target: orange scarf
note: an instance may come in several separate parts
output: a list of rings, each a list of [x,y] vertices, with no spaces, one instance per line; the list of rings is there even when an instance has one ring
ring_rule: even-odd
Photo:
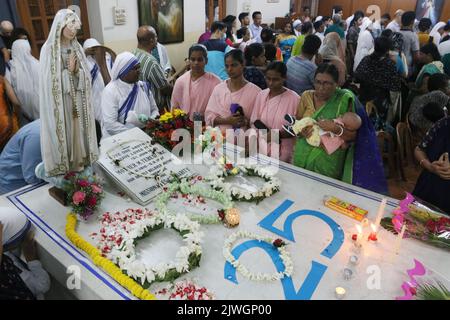
[[[4,81],[3,79],[0,79],[0,151],[1,151],[13,135],[18,131],[19,127],[18,119],[15,113],[11,109],[8,104],[6,99],[7,99],[5,90]]]

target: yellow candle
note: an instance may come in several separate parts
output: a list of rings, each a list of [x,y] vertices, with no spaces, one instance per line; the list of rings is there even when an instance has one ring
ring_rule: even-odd
[[[346,294],[346,290],[344,288],[340,287],[338,287],[337,289],[336,287],[335,294],[337,299],[341,300],[345,298]]]

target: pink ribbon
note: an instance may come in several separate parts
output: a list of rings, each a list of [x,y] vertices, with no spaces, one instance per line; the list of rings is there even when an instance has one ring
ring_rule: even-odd
[[[409,207],[415,200],[415,198],[409,193],[407,193],[407,197],[402,201],[400,203],[400,208],[394,211],[394,216],[392,220],[393,225],[398,234],[399,233],[400,233],[403,226],[405,222],[405,215],[409,213]]]
[[[403,283],[402,288],[405,294],[403,297],[397,297],[396,300],[403,301],[405,301],[412,300],[414,296],[412,291],[414,291],[412,289],[416,290],[418,283],[415,278],[417,276],[423,276],[426,274],[426,270],[422,263],[417,260],[414,260],[415,264],[415,268],[407,271],[407,273],[410,279],[410,281],[406,282]]]

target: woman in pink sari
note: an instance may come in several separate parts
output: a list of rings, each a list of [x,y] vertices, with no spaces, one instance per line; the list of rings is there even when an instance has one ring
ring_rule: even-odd
[[[295,92],[284,87],[287,73],[287,68],[285,64],[281,62],[273,62],[268,67],[266,73],[266,79],[268,88],[260,93],[256,100],[254,109],[251,118],[251,123],[254,128],[261,129],[265,126],[270,130],[283,130],[283,125],[286,124],[285,116],[296,114],[300,100],[300,96]],[[271,139],[265,139],[261,134],[259,140],[259,153],[268,155],[281,161],[291,163],[294,148],[296,139],[292,137],[284,138],[280,135],[281,140],[269,143]]]
[[[224,132],[231,129],[236,131],[243,132],[249,128],[250,118],[253,112],[255,100],[262,89],[244,79],[244,59],[242,51],[238,50],[231,50],[225,57],[225,67],[230,79],[218,85],[214,90],[209,101],[205,114],[206,118],[206,125],[214,127],[219,127]]]
[[[188,114],[191,120],[197,120],[204,119],[205,111],[210,97],[214,89],[221,81],[218,77],[211,73],[205,72],[205,67],[207,63],[207,49],[202,45],[197,44],[192,46],[189,50],[190,71],[186,73],[176,81],[173,92],[171,103],[172,109],[182,109]]]

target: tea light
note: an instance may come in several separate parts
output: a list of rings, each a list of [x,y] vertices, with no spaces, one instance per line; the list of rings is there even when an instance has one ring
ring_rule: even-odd
[[[371,227],[373,232],[370,235],[368,239],[370,241],[376,242],[378,241],[377,234],[377,228],[375,224],[372,224]]]
[[[351,269],[347,268],[346,269],[345,268],[343,272],[344,280],[346,280],[347,281],[352,279],[353,275],[353,271]]]
[[[346,295],[346,291],[345,289],[341,287],[337,287],[335,290],[335,295],[337,299],[342,300],[344,299]]]
[[[358,256],[352,255],[354,256],[351,256],[349,260],[350,264],[354,266],[358,265],[360,260],[359,260]]]

